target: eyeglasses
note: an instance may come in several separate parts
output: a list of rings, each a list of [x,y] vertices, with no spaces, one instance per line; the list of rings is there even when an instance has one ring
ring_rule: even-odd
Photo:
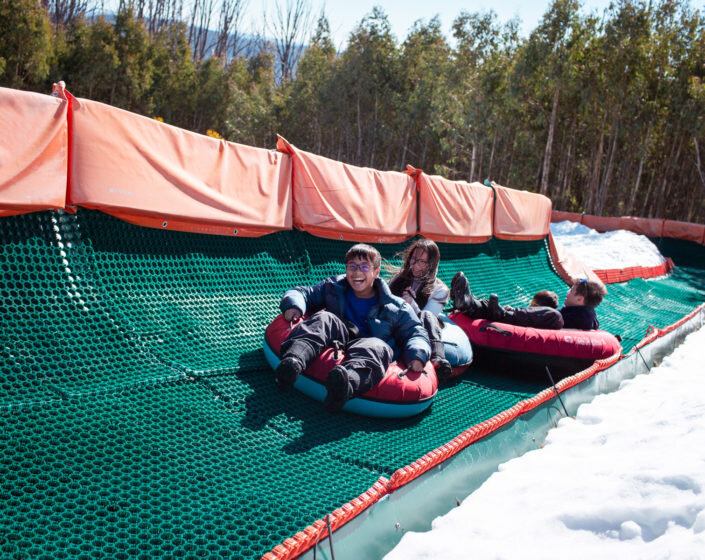
[[[356,272],[354,271],[359,270],[364,273],[368,272],[374,268],[372,265],[365,263],[361,264],[353,263],[346,263],[346,269],[351,272]]]
[[[418,264],[424,267],[428,266],[429,262],[428,260],[421,259],[417,259],[412,257],[409,261],[410,266],[414,267],[417,263]]]

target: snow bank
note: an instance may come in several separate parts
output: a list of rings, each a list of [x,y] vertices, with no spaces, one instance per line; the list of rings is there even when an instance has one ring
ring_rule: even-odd
[[[705,559],[705,373],[702,367],[702,349],[705,345],[705,328],[688,336],[682,346],[650,373],[624,382],[618,392],[600,396],[579,408],[576,418],[565,418],[550,432],[543,448],[507,462],[456,509],[434,521],[429,533],[408,533],[394,550],[386,556],[386,560],[483,558],[540,560],[551,559],[639,558],[644,559]]]
[[[551,231],[555,241],[577,257],[586,265],[594,270],[619,269],[634,266],[653,267],[661,264],[666,261],[656,246],[645,236],[625,230],[618,230],[604,233],[600,233],[584,225],[574,222],[564,221],[551,224]]]

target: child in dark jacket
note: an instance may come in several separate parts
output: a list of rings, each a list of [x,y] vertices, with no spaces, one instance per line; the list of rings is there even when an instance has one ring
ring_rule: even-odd
[[[606,292],[604,286],[596,282],[588,280],[580,280],[573,285],[566,296],[563,307],[559,309],[544,305],[534,306],[526,308],[505,306],[500,306],[496,295],[492,294],[488,300],[479,300],[472,295],[467,279],[462,272],[457,272],[451,283],[451,294],[455,308],[471,318],[479,318],[516,325],[548,329],[568,329],[591,330],[596,329],[600,326],[594,308],[600,304]]]
[[[308,368],[325,348],[338,341],[346,351],[345,360],[329,372],[326,382],[327,394],[324,404],[329,411],[338,411],[349,399],[366,392],[382,380],[390,364],[399,357],[411,370],[421,371],[430,356],[430,345],[426,331],[411,307],[402,299],[393,295],[385,282],[379,279],[381,256],[375,248],[365,244],[356,244],[345,255],[346,274],[328,278],[312,287],[300,286],[287,291],[281,300],[280,307],[286,321],[297,321],[305,314],[310,315],[295,326],[281,348],[282,360],[275,373],[278,387],[283,391],[290,390],[301,372]]]

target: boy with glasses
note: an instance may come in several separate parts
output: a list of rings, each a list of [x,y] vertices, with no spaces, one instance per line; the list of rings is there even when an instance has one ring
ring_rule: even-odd
[[[345,255],[346,274],[326,279],[312,287],[299,286],[287,291],[281,300],[280,308],[286,321],[296,321],[308,312],[308,318],[297,324],[281,347],[281,362],[275,373],[278,387],[283,391],[290,390],[298,377],[320,354],[325,348],[337,341],[341,343],[346,353],[345,360],[329,372],[326,383],[327,395],[323,405],[330,411],[340,410],[349,399],[367,392],[382,380],[390,364],[398,357],[413,371],[421,371],[430,355],[430,346],[426,331],[409,305],[391,293],[386,283],[379,279],[381,255],[375,248],[365,244],[356,244]]]

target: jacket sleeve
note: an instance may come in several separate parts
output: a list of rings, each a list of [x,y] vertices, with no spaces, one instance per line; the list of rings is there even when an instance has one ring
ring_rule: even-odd
[[[430,357],[431,352],[428,334],[413,310],[405,301],[400,308],[396,331],[394,334],[398,348],[403,349],[402,354],[403,361],[407,364],[412,360],[419,360],[425,364]]]
[[[431,312],[433,315],[438,316],[447,305],[450,298],[450,291],[441,281],[437,281],[433,291],[430,296],[423,310]]]
[[[329,280],[327,279],[313,286],[298,286],[286,291],[280,302],[280,310],[283,314],[287,309],[294,307],[297,308],[304,314],[308,313],[311,314],[323,308],[325,299],[324,292],[326,284]]]

